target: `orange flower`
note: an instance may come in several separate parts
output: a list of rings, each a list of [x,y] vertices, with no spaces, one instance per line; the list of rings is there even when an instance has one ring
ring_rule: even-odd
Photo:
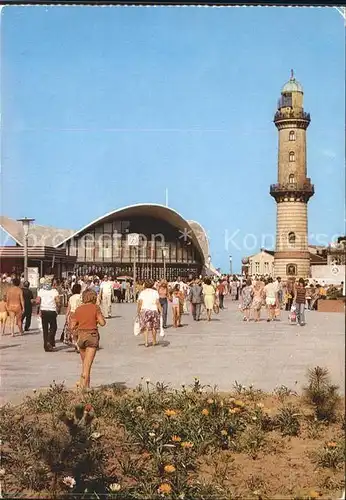
[[[205,409],[202,410],[202,415],[208,416],[209,414],[209,410],[205,408]]]
[[[337,447],[337,443],[333,441],[331,441],[327,443],[327,447],[332,448],[333,448]]]
[[[181,442],[181,437],[177,436],[178,435],[173,435],[171,439],[173,442]]]
[[[193,447],[193,443],[189,441],[185,441],[187,442],[182,442],[181,445],[183,448],[191,448]]]
[[[168,409],[164,411],[165,415],[169,417],[177,415],[177,412],[174,410]]]
[[[222,430],[221,433],[222,434],[220,435],[227,436],[228,432],[227,434],[227,430]]]
[[[167,464],[164,468],[164,471],[168,473],[174,473],[176,469],[173,465],[168,464],[168,466]]]
[[[214,400],[210,398],[207,400],[208,405],[209,404],[213,404],[214,402]]]
[[[167,483],[163,483],[159,486],[158,491],[158,493],[163,494],[167,494],[171,493],[172,489],[172,487]]]
[[[320,497],[320,493],[314,490],[313,490],[309,492],[309,498],[314,499],[318,498]]]

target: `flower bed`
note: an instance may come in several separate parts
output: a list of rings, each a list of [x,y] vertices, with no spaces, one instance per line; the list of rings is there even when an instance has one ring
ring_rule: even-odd
[[[6,406],[1,409],[0,428],[2,439],[2,491],[4,496],[30,496],[36,498],[89,498],[140,499],[213,499],[276,498],[285,499],[336,498],[343,488],[344,440],[345,422],[337,389],[329,381],[325,370],[317,368],[310,373],[309,382],[302,397],[283,386],[270,395],[252,387],[246,388],[236,383],[229,394],[222,394],[209,386],[203,387],[197,378],[191,386],[173,390],[161,383],[153,384],[144,380],[132,391],[113,385],[81,395],[68,391],[61,385],[53,384],[48,392],[29,397],[19,406]]]

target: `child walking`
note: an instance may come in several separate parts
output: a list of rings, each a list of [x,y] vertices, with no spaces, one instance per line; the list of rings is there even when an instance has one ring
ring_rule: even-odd
[[[178,283],[174,288],[171,295],[172,310],[173,322],[173,326],[176,328],[181,326],[181,303],[183,299],[179,287]]]
[[[6,302],[6,296],[3,296],[0,301],[0,321],[1,335],[3,335],[5,334],[5,330],[8,314]]]

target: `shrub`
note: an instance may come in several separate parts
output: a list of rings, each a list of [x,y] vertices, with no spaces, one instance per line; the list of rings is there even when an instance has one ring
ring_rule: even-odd
[[[281,403],[284,403],[285,400],[291,396],[297,396],[297,393],[294,391],[288,388],[284,385],[280,385],[282,386],[279,386],[274,389],[274,393],[278,398]]]
[[[318,467],[336,469],[343,466],[345,459],[345,443],[338,443],[335,441],[328,441],[323,447],[316,451],[310,454],[312,460]]]
[[[300,429],[300,423],[299,418],[300,414],[297,408],[294,405],[290,404],[279,409],[278,414],[275,419],[276,425],[284,436],[298,436]]]
[[[267,443],[267,438],[264,431],[263,431],[257,426],[248,427],[240,437],[238,443],[238,447],[237,451],[241,451],[249,455],[253,460],[257,459],[260,452],[264,450]]]
[[[308,385],[303,389],[306,402],[313,408],[317,420],[325,420],[333,423],[336,419],[336,413],[338,405],[340,401],[340,397],[338,394],[338,386],[332,384],[330,380],[329,373],[327,369],[318,366],[308,371]]]
[[[321,438],[322,435],[325,430],[326,425],[326,421],[319,421],[315,416],[315,418],[307,420],[307,425],[306,429],[307,437],[311,439],[317,439]]]
[[[339,299],[343,297],[342,290],[332,286],[327,291],[327,293],[326,298],[332,300]]]
[[[23,404],[26,409],[35,413],[53,413],[59,411],[67,405],[70,397],[70,395],[63,382],[61,383],[57,383],[53,381],[48,390],[34,395],[33,397],[27,396]]]

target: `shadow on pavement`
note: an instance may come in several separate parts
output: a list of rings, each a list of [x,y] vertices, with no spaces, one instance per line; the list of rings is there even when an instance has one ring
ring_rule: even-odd
[[[31,335],[35,335],[42,334],[42,332],[40,330],[36,329],[32,330],[31,330],[24,332],[23,336]]]
[[[9,348],[16,347],[20,346],[20,344],[14,344],[10,345],[6,345],[0,346],[0,350]]]
[[[170,342],[166,340],[160,340],[160,341],[157,345],[158,347],[162,347],[164,348],[169,346],[170,344]]]

